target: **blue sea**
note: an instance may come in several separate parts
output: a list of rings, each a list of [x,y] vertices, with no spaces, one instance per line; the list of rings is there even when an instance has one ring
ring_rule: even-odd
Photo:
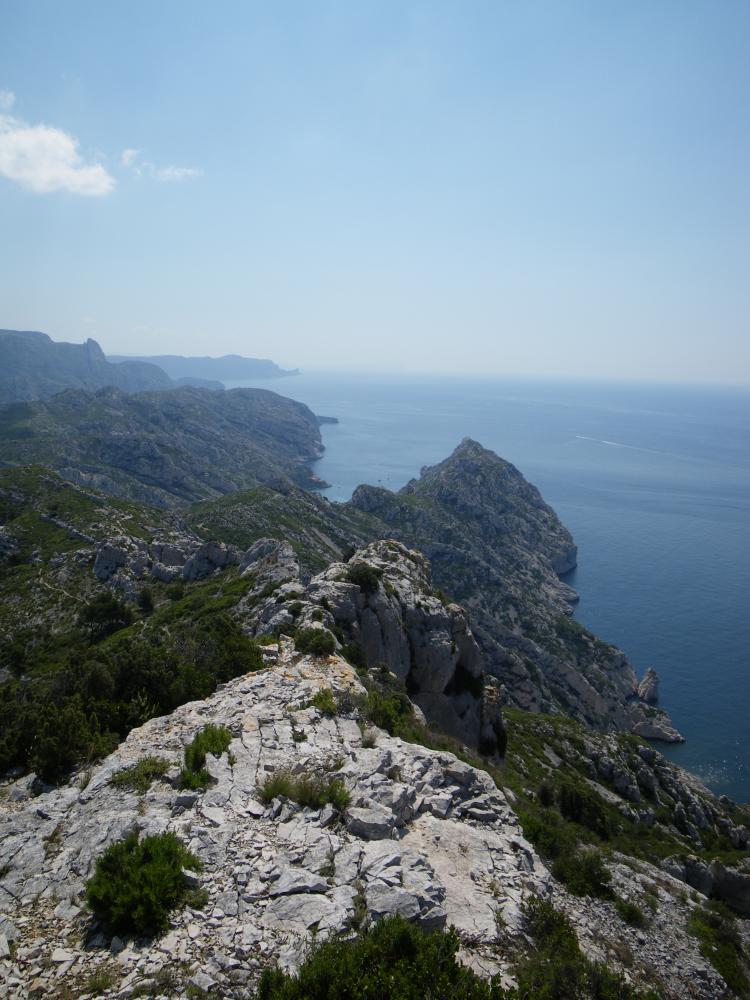
[[[326,452],[314,470],[332,485],[324,492],[334,500],[346,500],[361,481],[398,489],[425,466],[443,460],[466,435],[513,462],[539,489],[574,536],[579,548],[579,566],[567,579],[582,595],[574,614],[587,627],[625,651],[641,673],[651,664],[661,676],[661,700],[688,741],[663,752],[698,775],[716,792],[750,802],[750,389],[641,383],[359,375],[308,373],[277,382],[254,383],[307,403],[316,413],[339,418],[340,423],[322,427]]]

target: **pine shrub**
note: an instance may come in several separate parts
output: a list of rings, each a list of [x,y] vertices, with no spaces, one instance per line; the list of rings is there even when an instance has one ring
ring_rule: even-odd
[[[455,960],[460,942],[455,930],[424,932],[398,915],[384,919],[352,939],[335,939],[313,946],[296,975],[290,976],[278,970],[265,970],[261,978],[257,994],[258,1000],[426,1000],[501,1000],[504,994],[499,984],[486,982]]]
[[[172,832],[145,837],[141,842],[133,831],[122,840],[109,846],[97,862],[95,872],[86,884],[86,901],[93,913],[113,932],[146,936],[158,934],[168,928],[168,914],[187,900],[190,891],[182,869],[201,870],[200,862]]]

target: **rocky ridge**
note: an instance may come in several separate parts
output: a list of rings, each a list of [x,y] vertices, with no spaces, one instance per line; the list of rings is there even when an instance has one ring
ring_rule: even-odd
[[[682,927],[694,901],[684,896],[682,883],[647,864],[615,864],[618,888],[638,899],[646,890],[657,895],[657,935],[623,926],[610,903],[590,901],[585,908],[556,884],[522,833],[510,800],[486,774],[445,753],[406,743],[381,731],[363,733],[351,708],[331,719],[308,705],[315,692],[329,687],[343,706],[364,693],[356,673],[339,657],[302,657],[288,640],[281,639],[265,670],[233,680],[204,702],[194,702],[134,730],[118,750],[83,778],[28,801],[28,779],[8,788],[0,804],[0,971],[8,996],[57,995],[61,988],[82,987],[94,971],[109,969],[111,985],[96,995],[125,997],[156,987],[167,970],[181,997],[191,988],[230,997],[247,997],[262,967],[275,962],[294,968],[312,931],[320,936],[353,930],[359,922],[399,912],[427,927],[456,926],[464,944],[460,958],[485,974],[498,972],[511,979],[514,942],[522,941],[521,903],[531,894],[548,896],[573,916],[583,947],[643,982],[662,981],[667,998],[718,997],[723,984]],[[80,893],[100,851],[132,828],[143,834],[173,830],[204,863],[198,880],[207,897],[200,909],[175,912],[169,932],[158,940],[113,940],[87,918]],[[339,818],[331,807],[309,810],[278,799],[264,805],[259,790],[267,777],[284,768],[335,774],[351,792],[350,804]],[[205,792],[184,792],[174,787],[183,748],[209,722],[227,726],[233,734],[229,755],[208,759],[214,782]],[[115,773],[154,753],[167,759],[173,768],[142,797],[110,783]]]
[[[218,392],[188,387],[167,392],[126,394],[108,387],[92,394],[70,389],[48,400],[0,408],[0,463],[15,465],[43,465],[56,470],[70,482],[157,506],[168,507],[217,496],[262,482],[283,491],[296,482],[308,486],[321,484],[307,466],[323,452],[318,420],[306,406],[263,389],[241,389]]]

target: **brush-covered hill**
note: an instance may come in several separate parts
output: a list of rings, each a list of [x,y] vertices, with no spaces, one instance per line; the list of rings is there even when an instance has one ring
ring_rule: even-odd
[[[307,465],[321,455],[322,443],[317,419],[307,406],[266,390],[242,389],[220,392],[194,388],[131,394],[108,388],[92,393],[70,389],[47,400],[10,404],[0,408],[0,462],[7,465],[43,465],[59,471],[66,479],[122,496],[162,506],[194,501],[265,483],[284,489],[293,482],[309,485],[319,484]]]

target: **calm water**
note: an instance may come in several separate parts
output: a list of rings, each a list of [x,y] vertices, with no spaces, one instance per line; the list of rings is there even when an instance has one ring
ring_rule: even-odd
[[[257,383],[307,403],[316,413],[338,417],[341,424],[322,427],[326,452],[315,471],[333,485],[326,492],[331,499],[346,500],[360,482],[378,483],[397,490],[424,466],[443,460],[464,436],[471,436],[518,466],[555,509],[579,545],[579,566],[569,579],[582,595],[575,616],[603,638],[624,648],[640,672],[652,664],[662,677],[661,700],[689,742],[665,752],[700,775],[712,788],[742,802],[750,798],[750,390],[581,382],[418,378],[309,373],[277,383]]]

